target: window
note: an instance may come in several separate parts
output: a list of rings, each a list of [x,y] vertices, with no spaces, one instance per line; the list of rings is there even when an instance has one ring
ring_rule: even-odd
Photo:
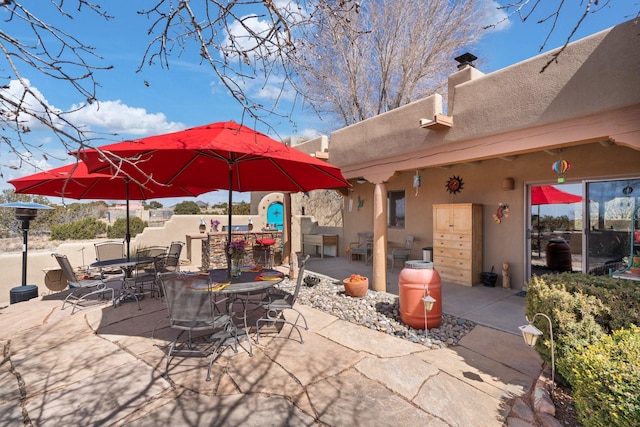
[[[404,229],[405,225],[405,190],[400,191],[389,191],[387,195],[387,226],[390,228],[399,228]]]

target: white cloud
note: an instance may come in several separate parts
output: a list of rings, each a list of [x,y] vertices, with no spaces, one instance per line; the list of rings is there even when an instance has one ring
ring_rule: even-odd
[[[82,108],[69,114],[69,120],[80,126],[92,128],[96,127],[108,130],[108,132],[135,135],[145,135],[166,133],[178,131],[184,129],[185,125],[179,122],[168,122],[164,113],[149,113],[145,108],[133,107],[124,104],[119,100],[114,101],[104,101],[97,103],[82,106]],[[81,105],[73,105],[72,110],[79,107]]]
[[[509,18],[509,14],[504,9],[500,9],[501,5],[495,0],[487,0],[479,6],[480,22],[483,27],[490,27],[487,31],[504,31],[510,28],[512,24]]]
[[[145,135],[172,132],[184,129],[185,125],[179,122],[168,122],[164,113],[149,113],[145,108],[133,107],[123,104],[120,100],[99,102],[88,105],[80,104],[71,105],[69,112],[65,114],[65,118],[79,127],[87,129],[98,128],[103,132],[136,135]],[[61,112],[62,110],[49,103],[37,87],[31,86],[30,80],[23,80],[31,92],[24,95],[25,90],[18,80],[11,80],[7,89],[0,89],[2,96],[8,99],[17,101],[24,96],[23,107],[32,111],[34,115],[44,116],[45,107],[53,111]],[[30,115],[20,114],[20,121],[33,132],[44,131],[50,129]],[[55,120],[54,125],[62,127],[61,121]]]
[[[7,88],[0,89],[0,95],[4,98],[10,101],[6,106],[0,101],[0,105],[3,109],[11,111],[15,108],[11,105],[21,103],[21,108],[29,111],[33,114],[28,114],[20,113],[19,120],[22,125],[28,128],[32,131],[37,131],[46,129],[48,128],[32,116],[44,116],[45,109],[47,108],[53,111],[60,111],[48,102],[42,93],[35,87],[31,86],[29,79],[23,79],[23,83],[27,86],[30,92],[25,93],[25,89],[19,80],[11,80]]]

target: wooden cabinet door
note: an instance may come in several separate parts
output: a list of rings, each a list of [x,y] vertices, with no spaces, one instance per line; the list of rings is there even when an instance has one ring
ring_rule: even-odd
[[[447,234],[452,232],[453,223],[452,222],[453,218],[452,214],[452,210],[449,205],[434,205],[434,233],[443,233]]]

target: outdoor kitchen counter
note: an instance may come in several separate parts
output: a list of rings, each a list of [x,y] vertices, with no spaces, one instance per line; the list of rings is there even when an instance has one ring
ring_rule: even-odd
[[[192,239],[202,239],[202,263],[201,268],[205,269],[218,268],[222,268],[228,265],[224,251],[225,243],[228,235],[226,231],[219,232],[211,232],[187,235],[187,257],[190,257],[190,245]],[[282,247],[282,230],[253,230],[251,231],[232,231],[231,236],[231,240],[243,240],[247,241],[244,260],[244,265],[255,265],[253,249],[257,240],[270,237],[276,240],[273,246],[274,251],[280,251]]]

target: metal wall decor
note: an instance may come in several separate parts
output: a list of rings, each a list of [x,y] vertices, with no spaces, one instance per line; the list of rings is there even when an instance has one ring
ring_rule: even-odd
[[[464,184],[462,180],[463,179],[458,176],[454,176],[450,177],[446,184],[447,192],[448,190],[450,194],[455,194],[459,192],[463,189],[463,184]]]

